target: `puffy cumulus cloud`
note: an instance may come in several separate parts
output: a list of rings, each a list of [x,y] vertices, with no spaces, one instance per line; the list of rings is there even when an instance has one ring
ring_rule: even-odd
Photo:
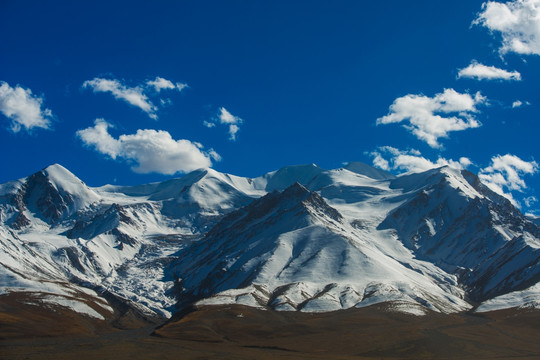
[[[473,60],[470,65],[465,68],[459,70],[458,74],[458,78],[469,78],[479,80],[514,80],[521,81],[521,74],[516,71],[509,71],[492,66],[487,66],[479,63]]]
[[[83,82],[83,88],[89,88],[96,92],[110,93],[118,100],[124,101],[133,106],[137,107],[146,113],[152,119],[157,120],[157,107],[149,98],[147,93],[151,90],[154,94],[158,94],[163,90],[176,90],[181,91],[189,85],[181,83],[174,84],[169,80],[157,76],[155,80],[150,80],[141,85],[133,87],[129,87],[118,80],[114,79],[96,78]],[[170,99],[159,99],[162,105],[170,103]]]
[[[486,103],[487,99],[478,92],[473,96],[467,93],[459,93],[453,89],[445,89],[443,93],[437,94],[433,97],[411,94],[397,98],[389,108],[389,114],[377,119],[377,125],[407,122],[404,127],[419,139],[426,142],[433,148],[437,148],[441,147],[438,141],[439,138],[448,138],[448,133],[456,131],[460,131],[481,126],[480,122],[475,119],[473,114],[477,112],[477,105]]]
[[[22,130],[30,131],[35,128],[51,129],[51,121],[53,116],[51,110],[43,107],[43,98],[33,95],[31,89],[25,89],[18,85],[12,87],[7,83],[1,80],[0,85],[0,112],[11,120],[10,128],[12,132],[16,133]]]
[[[155,80],[150,80],[146,82],[146,85],[154,89],[158,93],[162,91],[163,90],[175,90],[181,91],[185,88],[189,86],[188,85],[184,83],[177,83],[175,84],[171,81],[157,76]]]
[[[103,119],[96,119],[94,123],[94,127],[91,127],[77,131],[76,134],[87,146],[92,146],[100,153],[107,155],[113,159],[117,158],[121,152],[121,146],[120,142],[109,134],[108,128],[112,126]]]
[[[488,1],[482,5],[482,10],[472,24],[484,26],[494,33],[500,33],[502,37],[502,44],[500,48],[500,53],[503,54],[510,52],[521,54],[533,54],[540,55],[540,0],[515,0],[504,3],[493,1]]]
[[[472,165],[471,160],[465,157],[462,157],[457,161],[440,157],[434,162],[422,156],[420,152],[414,149],[408,150],[401,150],[388,146],[383,146],[367,154],[373,158],[373,165],[387,171],[412,172],[410,173],[427,171],[427,170],[444,166],[450,166],[459,169],[464,169]]]
[[[493,191],[507,198],[514,203],[514,205],[521,206],[513,197],[511,192],[514,191],[522,192],[528,188],[523,178],[526,175],[532,175],[538,172],[539,168],[535,161],[526,161],[514,155],[508,154],[502,156],[499,155],[492,157],[490,165],[479,172],[479,178]]]
[[[229,129],[230,140],[235,141],[237,133],[240,129],[239,125],[243,123],[243,119],[237,116],[231,114],[228,110],[221,106],[216,117],[210,121],[204,121],[203,123],[205,127],[211,128],[215,127],[217,123],[227,125]]]
[[[135,134],[121,135],[116,139],[109,134],[108,129],[111,125],[102,119],[96,119],[93,127],[79,130],[76,134],[86,146],[92,147],[98,152],[115,159],[123,159],[133,163],[132,170],[138,173],[149,173],[153,172],[170,175],[177,173],[183,173],[212,166],[212,160],[218,161],[222,158],[212,149],[205,151],[201,144],[182,139],[178,140],[173,139],[167,131],[148,129],[138,130]]]

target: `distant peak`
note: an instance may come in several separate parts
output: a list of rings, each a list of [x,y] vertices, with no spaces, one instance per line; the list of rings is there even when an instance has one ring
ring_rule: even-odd
[[[278,171],[290,171],[309,170],[322,171],[324,170],[315,164],[316,163],[310,163],[312,164],[307,164],[291,165],[280,168]]]
[[[60,172],[63,173],[67,173],[72,174],[70,171],[61,165],[57,163],[50,165],[41,170],[42,172],[47,173],[56,173]]]
[[[50,165],[43,169],[43,170],[54,169],[60,169],[67,170],[66,168],[61,165],[57,163],[53,163],[55,164]]]
[[[265,189],[266,191],[281,190],[285,189],[295,182],[298,182],[304,184],[308,184],[316,176],[325,171],[325,170],[314,164],[306,164],[302,165],[295,165],[283,167],[276,171],[264,175],[263,178],[267,178],[267,183]]]
[[[55,163],[41,170],[43,174],[51,179],[56,179],[54,180],[63,179],[78,179],[73,173],[61,165],[56,163]]]
[[[345,169],[358,174],[366,176],[373,179],[379,180],[383,180],[394,179],[395,176],[388,172],[373,167],[365,163],[361,162],[350,162],[343,168]]]
[[[41,182],[45,181],[50,183],[56,188],[72,194],[87,194],[85,196],[94,200],[98,197],[93,193],[89,194],[91,191],[87,187],[85,183],[70,171],[61,165],[57,164],[53,164],[28,177],[28,181],[33,182]]]
[[[296,195],[301,194],[311,194],[311,192],[304,186],[298,182],[294,182],[294,183],[283,191],[283,195],[286,196],[294,194]]]

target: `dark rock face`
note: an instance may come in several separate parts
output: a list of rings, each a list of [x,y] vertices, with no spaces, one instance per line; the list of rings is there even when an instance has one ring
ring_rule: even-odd
[[[66,193],[62,195],[53,185],[43,171],[31,175],[21,189],[22,198],[23,202],[29,210],[35,213],[49,224],[53,224],[62,218],[68,211],[70,207],[74,204],[74,200],[71,194]]]
[[[214,295],[218,288],[234,277],[238,284],[237,289],[252,285],[261,293],[268,291],[251,283],[262,266],[262,261],[254,272],[243,272],[241,263],[264,253],[271,253],[275,248],[277,239],[284,226],[289,230],[301,229],[310,225],[311,219],[324,219],[335,224],[343,224],[344,219],[340,213],[332,207],[318,194],[310,191],[299,183],[295,183],[281,192],[275,191],[255,200],[250,204],[227,215],[199,241],[193,243],[180,253],[183,257],[171,264],[169,271],[186,275],[186,272],[205,273],[209,268],[213,267],[202,281],[194,289],[188,275],[182,285],[185,289],[177,306],[181,308],[199,299]],[[254,296],[262,307],[279,295],[279,289],[274,297],[271,293],[265,293],[270,300],[257,299],[257,295]],[[242,258],[231,270],[224,270],[227,266],[227,261],[231,258]],[[258,234],[268,234],[267,238],[262,241],[254,240]]]
[[[9,225],[12,229],[19,230],[29,225],[30,225],[30,220],[21,212],[19,212],[15,217],[14,221],[9,224]]]

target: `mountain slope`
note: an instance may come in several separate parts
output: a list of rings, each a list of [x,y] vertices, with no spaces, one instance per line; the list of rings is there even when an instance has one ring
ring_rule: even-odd
[[[283,310],[326,311],[365,305],[391,300],[407,303],[413,308],[415,304],[425,306],[437,311],[451,312],[467,308],[467,304],[458,297],[439,288],[436,283],[404,266],[361,241],[339,212],[327,204],[318,194],[311,192],[301,185],[294,184],[280,193],[272,193],[246,207],[227,216],[208,233],[205,238],[180,252],[180,260],[173,270],[180,278],[185,291],[182,295],[188,303],[198,299],[213,297],[201,303],[237,302]]]
[[[540,233],[538,227],[527,219],[506,199],[494,193],[481,183],[474,174],[445,167],[424,173],[404,176],[392,181],[391,186],[403,189],[409,194],[408,199],[389,214],[383,222],[379,225],[379,229],[396,229],[399,239],[419,257],[435,263],[443,269],[460,273],[463,283],[469,289],[469,294],[475,301],[482,301],[494,296],[528,286],[539,280],[540,269],[539,264],[538,240]]]
[[[73,286],[79,292],[87,291],[144,314],[167,317],[190,304],[243,304],[277,310],[328,311],[391,301],[393,309],[418,314],[428,311],[453,312],[465,310],[480,304],[480,309],[538,303],[530,300],[540,296],[537,285],[540,280],[540,229],[504,198],[490,191],[474,174],[446,167],[397,177],[362,163],[351,163],[342,169],[325,170],[313,164],[286,167],[252,179],[221,173],[211,169],[197,170],[180,178],[146,185],[89,187],[60,165],[53,165],[25,178],[0,185],[0,292],[32,291],[44,294],[44,299],[60,295],[64,304],[71,304]]]

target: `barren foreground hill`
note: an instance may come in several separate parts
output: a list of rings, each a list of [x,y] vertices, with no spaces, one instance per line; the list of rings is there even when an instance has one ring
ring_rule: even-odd
[[[21,304],[25,299],[12,295],[0,296],[0,357],[4,359],[116,359],[359,359],[540,359],[540,310],[505,310],[483,313],[440,314],[435,312],[420,316],[391,311],[389,304],[380,304],[364,308],[321,313],[279,312],[269,311],[239,305],[199,307],[163,324],[157,324],[128,312],[123,315],[117,311],[115,320],[103,321],[81,315],[64,307],[41,307]]]

